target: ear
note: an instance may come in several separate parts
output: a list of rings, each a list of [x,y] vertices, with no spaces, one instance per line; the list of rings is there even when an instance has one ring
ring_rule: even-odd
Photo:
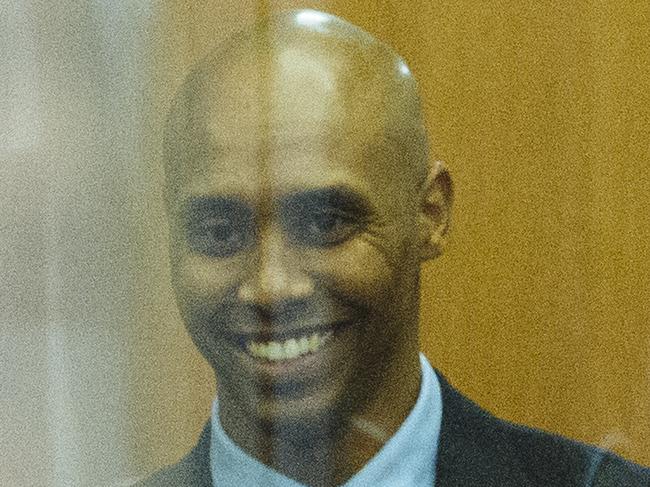
[[[451,222],[451,208],[453,200],[453,187],[450,175],[442,161],[434,161],[421,192],[421,198],[419,212],[421,245],[421,261],[425,261],[433,259],[441,255],[446,245]]]

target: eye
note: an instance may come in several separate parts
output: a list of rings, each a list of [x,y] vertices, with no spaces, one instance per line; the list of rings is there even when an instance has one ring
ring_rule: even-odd
[[[282,211],[285,229],[286,233],[293,242],[311,247],[330,247],[342,244],[355,236],[367,226],[371,215],[371,211],[366,199],[360,194],[348,188],[332,187],[293,193],[282,205]]]
[[[338,245],[349,239],[358,232],[360,226],[355,216],[339,209],[333,208],[315,208],[304,208],[292,217],[290,221],[289,232],[293,240],[311,246],[326,247]]]
[[[246,248],[254,240],[254,227],[251,213],[246,206],[240,203],[220,200],[209,200],[199,199],[192,202],[188,205],[186,219],[186,236],[189,247],[196,252],[213,257],[229,257]]]

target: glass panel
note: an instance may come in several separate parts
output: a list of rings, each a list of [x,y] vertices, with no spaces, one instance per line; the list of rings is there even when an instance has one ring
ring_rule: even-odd
[[[649,192],[648,5],[637,2],[543,3],[324,1],[85,2],[32,0],[4,3],[0,39],[5,78],[0,94],[2,267],[2,404],[0,477],[12,486],[127,485],[185,457],[218,410],[222,458],[269,485],[272,471],[309,485],[340,485],[350,477],[364,486],[389,460],[391,440],[401,464],[436,476],[438,486],[455,477],[449,458],[464,438],[492,432],[490,420],[480,429],[450,430],[452,418],[465,425],[447,382],[497,417],[610,449],[635,463],[650,465],[650,330]],[[432,447],[433,470],[416,453]],[[407,431],[412,445],[399,443],[399,431]],[[228,458],[228,440],[242,449]],[[421,373],[429,362],[440,375]],[[431,441],[413,439],[431,429]],[[435,442],[437,420],[443,435]]]

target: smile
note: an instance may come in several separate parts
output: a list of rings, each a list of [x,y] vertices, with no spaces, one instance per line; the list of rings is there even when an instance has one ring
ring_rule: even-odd
[[[352,321],[342,321],[317,331],[313,329],[297,333],[295,332],[288,336],[264,337],[242,337],[239,339],[240,347],[249,355],[256,359],[260,359],[270,362],[278,362],[291,360],[317,352],[339,332],[351,325]]]
[[[294,359],[318,351],[333,335],[333,331],[322,333],[313,333],[308,336],[304,336],[297,338],[293,338],[283,341],[275,341],[263,342],[251,341],[246,344],[246,351],[254,357],[274,362]]]

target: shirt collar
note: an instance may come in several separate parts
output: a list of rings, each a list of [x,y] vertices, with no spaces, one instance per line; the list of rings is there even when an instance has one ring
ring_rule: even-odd
[[[431,487],[435,484],[436,461],[442,416],[442,398],[439,380],[425,356],[420,353],[420,361],[422,378],[419,394],[415,405],[396,433],[387,441],[381,449],[361,470],[345,483],[343,487],[366,487],[370,485],[377,487]],[[212,409],[212,427],[210,451],[210,459],[213,484],[235,486],[262,485],[272,487],[305,487],[305,486],[273,470],[247,454],[227,436],[218,419],[218,402],[215,397]]]

